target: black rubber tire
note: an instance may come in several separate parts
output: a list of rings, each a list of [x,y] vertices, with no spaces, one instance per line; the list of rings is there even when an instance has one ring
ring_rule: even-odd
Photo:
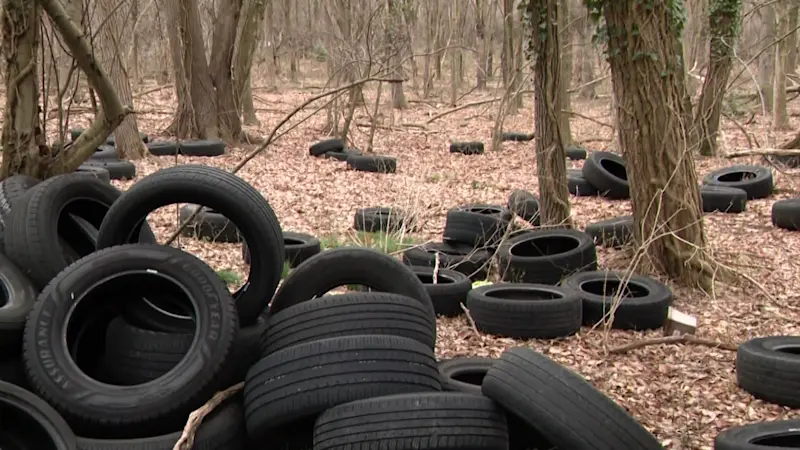
[[[180,142],[178,149],[181,155],[196,157],[211,157],[220,156],[225,153],[225,143],[220,140],[213,139],[211,140],[193,140]]]
[[[76,450],[76,437],[65,420],[49,405],[45,401],[34,394],[16,385],[0,381],[0,413],[3,417],[3,425],[0,429],[0,441],[5,441],[3,434],[24,445],[17,447],[13,444],[10,448],[31,449]],[[39,426],[33,430],[29,429],[30,421],[36,422]],[[23,437],[27,431],[29,436]]]
[[[584,160],[588,157],[588,152],[586,148],[580,146],[574,145],[568,145],[565,150],[566,155],[568,159],[573,160]]]
[[[483,142],[477,141],[473,141],[469,142],[451,142],[449,149],[450,153],[456,153],[466,155],[478,155],[483,154],[485,150],[485,146]]]
[[[600,245],[613,248],[621,248],[633,241],[634,236],[633,231],[634,222],[632,215],[625,215],[602,220],[587,225],[584,232],[592,237],[596,245]]]
[[[489,369],[497,361],[493,358],[481,357],[458,357],[451,359],[439,361],[438,366],[442,381],[443,391],[458,392],[475,395],[482,395],[481,388],[483,380]]]
[[[245,448],[246,433],[241,395],[237,395],[225,401],[210,412],[208,416],[204,417],[198,428],[191,448],[195,450],[241,450]],[[174,433],[158,436],[137,438],[122,440],[108,440],[83,438],[77,437],[77,450],[172,450],[183,433],[179,431]]]
[[[537,196],[525,190],[514,190],[509,196],[507,203],[507,208],[519,217],[535,226],[540,226],[540,202]]]
[[[2,301],[0,305],[0,357],[19,355],[22,345],[23,332],[26,319],[37,299],[38,292],[32,283],[15,264],[0,252],[0,291],[2,291]]]
[[[436,322],[419,301],[401,295],[377,292],[353,292],[341,295],[325,296],[289,307],[271,316],[261,339],[261,353],[265,356],[298,344],[329,338],[358,335],[389,335],[405,337],[415,340],[433,349],[436,341]]]
[[[101,167],[95,165],[87,164],[83,164],[77,168],[75,172],[77,173],[95,177],[106,183],[110,183],[111,179],[111,176],[109,171]]]
[[[38,179],[25,175],[13,175],[0,182],[0,251],[4,251],[5,247],[5,232],[6,222],[11,211],[12,205],[18,201],[29,189],[40,182]]]
[[[595,151],[590,154],[584,163],[582,170],[582,174],[588,183],[596,188],[604,196],[610,199],[617,199],[621,200],[630,198],[630,190],[625,161],[620,155],[611,152]]]
[[[579,169],[567,169],[567,177],[568,191],[573,195],[581,197],[594,197],[600,195],[600,191],[585,179],[581,170]]]
[[[264,310],[282,277],[285,256],[282,233],[277,217],[267,201],[255,188],[240,178],[222,169],[199,165],[182,165],[162,169],[142,179],[124,193],[111,207],[101,225],[98,240],[98,248],[104,248],[129,242],[144,218],[155,209],[172,204],[184,202],[198,204],[212,208],[231,220],[248,243],[253,255],[247,282],[234,295],[242,327],[252,325]],[[154,314],[162,315],[154,309]]]
[[[624,272],[599,271],[578,273],[564,280],[561,286],[575,292],[583,301],[583,324],[593,325],[601,321],[611,312],[615,297],[621,288],[638,296],[632,297],[623,297],[616,309],[611,327],[615,329],[632,330],[643,330],[660,328],[664,325],[673,297],[671,290],[664,284],[650,277],[638,275],[627,276]],[[607,296],[601,293],[611,291]]]
[[[507,141],[516,142],[527,142],[533,140],[535,136],[534,133],[527,134],[529,133],[512,132],[502,132],[500,137],[503,142]]]
[[[72,128],[70,131],[70,136],[72,141],[76,140],[80,135],[81,134],[83,133],[84,129],[80,128]]]
[[[539,284],[517,283],[496,283],[491,285],[480,286],[470,291],[467,301],[467,307],[479,331],[497,336],[524,339],[551,339],[573,335],[580,330],[582,315],[582,302],[577,293],[558,287]]]
[[[21,354],[21,344],[14,355],[9,357],[0,357],[0,381],[12,384],[23,388],[30,391],[31,390],[25,371],[25,366]]]
[[[556,285],[563,279],[576,272],[597,270],[597,256],[596,247],[591,236],[581,231],[570,229],[543,229],[529,231],[504,241],[497,250],[498,261],[503,281]]]
[[[751,339],[739,345],[736,358],[736,376],[739,387],[756,397],[767,402],[793,408],[800,408],[800,346],[800,336],[771,336]]]
[[[435,319],[435,312],[430,298],[424,286],[412,270],[391,256],[373,249],[358,247],[341,247],[322,252],[308,259],[293,270],[285,280],[275,295],[269,309],[269,314],[273,315],[289,307],[321,296],[336,287],[350,284],[366,286],[376,291],[404,295],[421,302],[431,317]]]
[[[411,266],[436,267],[436,255],[439,254],[439,267],[454,270],[465,274],[473,281],[482,280],[486,278],[492,254],[488,249],[477,249],[470,245],[453,242],[444,242],[438,243],[434,242],[412,247],[405,251],[402,258],[404,263]]]
[[[288,262],[290,267],[294,268],[306,260],[322,251],[320,240],[314,236],[307,234],[283,231],[283,235],[285,254],[285,261]],[[242,253],[244,262],[249,265],[251,262],[251,257],[246,242],[242,243]]]
[[[346,145],[343,139],[328,139],[312,144],[309,149],[309,155],[316,157],[322,156],[329,152],[342,152],[345,148]]]
[[[116,149],[113,143],[109,144],[108,143],[97,148],[95,152],[90,158],[90,160],[101,160],[99,161],[108,160],[119,160]]]
[[[379,173],[396,173],[397,167],[397,159],[393,157],[374,155],[349,155],[346,161],[349,168],[357,171]]]
[[[787,450],[800,448],[800,419],[793,420],[782,420],[764,421],[728,428],[717,435],[714,441],[714,450],[751,450],[782,449]]]
[[[115,146],[116,141],[115,140],[115,136],[116,135],[113,134],[109,135],[106,141],[106,144],[110,146]],[[141,139],[143,143],[147,144],[150,141],[149,136],[141,132],[139,134]]]
[[[136,177],[136,167],[132,162],[121,160],[96,160],[90,159],[83,164],[101,167],[109,172],[111,180],[119,180],[132,179]]]
[[[705,176],[702,184],[709,185],[723,186],[743,189],[747,194],[747,200],[765,198],[771,196],[774,188],[774,181],[771,169],[763,166],[749,165],[735,165],[728,167],[712,171]]]
[[[512,215],[510,211],[501,205],[479,204],[459,205],[447,211],[443,236],[444,240],[470,245],[476,248],[487,246],[492,247],[501,241],[507,230]]]
[[[409,338],[394,336],[357,335],[319,340],[293,346],[264,357],[251,368],[247,375],[244,388],[246,423],[249,437],[255,440],[274,429],[293,423],[312,421],[325,410],[347,402],[384,395],[419,392],[441,391],[441,383],[433,351],[430,347]],[[310,430],[313,424],[307,423]]]
[[[353,228],[358,231],[369,232],[395,232],[403,229],[406,225],[406,215],[404,211],[398,208],[384,207],[371,207],[356,210],[354,217],[354,221]]]
[[[507,450],[509,437],[505,414],[494,402],[485,397],[452,392],[433,392],[393,395],[370,398],[339,405],[327,410],[316,420],[314,428],[314,450],[347,450],[389,448],[396,450]]]
[[[800,230],[800,199],[783,199],[775,202],[772,207],[771,214],[771,220],[774,226],[791,231],[796,231]]]
[[[335,159],[339,161],[346,162],[348,157],[351,155],[361,156],[364,154],[356,149],[346,148],[341,151],[330,151],[323,154],[325,158]]]
[[[709,213],[713,212],[734,213],[740,213],[746,211],[747,197],[747,193],[742,189],[724,186],[710,185],[702,185],[699,190],[703,212]]]
[[[459,315],[464,312],[461,305],[462,303],[466,304],[467,296],[468,292],[472,289],[472,283],[468,276],[458,271],[441,268],[437,270],[437,283],[433,284],[433,278],[435,267],[414,266],[410,266],[411,270],[414,272],[425,287],[431,299],[436,314],[447,317],[451,317]]]
[[[171,247],[145,244],[130,244],[104,249],[83,258],[62,272],[48,284],[28,317],[24,334],[23,353],[27,374],[36,392],[65,416],[74,430],[83,436],[125,438],[173,432],[184,425],[187,415],[205,403],[216,390],[214,382],[228,360],[238,328],[238,319],[235,305],[226,287],[214,270],[192,255]],[[95,380],[78,368],[71,355],[74,351],[63,344],[74,308],[85,300],[84,295],[113,276],[134,271],[154,277],[165,277],[185,291],[196,313],[194,342],[184,358],[169,372],[153,382],[121,389]],[[119,302],[112,302],[105,308],[93,308],[92,322],[101,323],[118,314]],[[103,335],[91,336],[84,325],[80,341],[84,345],[102,345]],[[79,354],[102,355],[102,349],[81,348]],[[101,327],[95,327],[98,334],[106,331]],[[136,286],[143,288],[149,284],[142,283]]]
[[[243,238],[236,225],[223,215],[213,209],[207,208],[192,204],[188,204],[181,207],[179,211],[179,219],[182,224],[184,222],[201,207],[201,212],[181,231],[181,235],[187,237],[220,243],[238,243],[243,242]]]
[[[543,434],[547,440],[559,449],[582,450],[617,450],[626,449],[649,450],[664,450],[659,441],[621,407],[589,383],[581,376],[532,349],[518,347],[506,350],[489,370],[483,382],[482,389],[483,394],[499,403],[509,414],[517,417]]]
[[[5,232],[5,250],[7,255],[40,290],[60,272],[77,259],[95,251],[97,247],[97,237],[85,224],[98,229],[113,204],[121,198],[121,192],[113,186],[98,179],[78,174],[68,174],[50,178],[34,186],[14,206],[7,220]],[[141,227],[137,242],[155,243],[156,239],[149,226]],[[61,220],[61,214],[68,214],[85,220],[80,224],[74,220]],[[61,246],[62,251],[53,251]],[[62,247],[65,242],[69,248]]]
[[[178,154],[178,146],[176,141],[161,141],[157,142],[151,142],[147,144],[147,148],[151,155],[158,156],[173,156]]]

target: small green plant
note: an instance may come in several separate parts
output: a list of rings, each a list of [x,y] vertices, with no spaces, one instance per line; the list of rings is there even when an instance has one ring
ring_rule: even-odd
[[[437,183],[441,181],[442,177],[440,174],[432,174],[427,177],[427,182],[432,183]]]
[[[288,276],[291,271],[291,267],[289,263],[288,262],[284,262],[284,264],[282,272],[281,279],[285,279]]]
[[[222,280],[226,285],[236,285],[241,284],[241,278],[238,273],[232,270],[227,269],[223,270],[219,270],[217,273]]]
[[[471,186],[472,189],[474,190],[478,190],[485,189],[487,185],[486,184],[486,183],[475,180],[476,181],[472,181]]]
[[[354,246],[371,248],[391,254],[397,253],[417,244],[412,237],[406,234],[400,233],[384,233],[354,232],[343,235],[331,235],[320,238],[323,249],[331,249],[341,247]]]

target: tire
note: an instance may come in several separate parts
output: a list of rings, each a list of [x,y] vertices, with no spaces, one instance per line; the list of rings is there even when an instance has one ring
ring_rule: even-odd
[[[620,249],[633,240],[633,216],[628,215],[611,218],[592,223],[586,226],[585,233],[592,237],[596,245],[600,245]]]
[[[189,204],[180,208],[179,215],[179,219],[182,224],[196,212],[198,208],[202,208],[199,214],[180,232],[183,236],[212,242],[223,243],[241,243],[243,239],[235,224],[222,214],[210,208],[203,208],[199,205]]]
[[[155,245],[134,244],[118,246],[99,251],[81,259],[62,272],[48,284],[28,317],[24,334],[23,355],[28,376],[37,393],[64,415],[78,434],[100,437],[128,438],[149,434],[169,433],[183,426],[188,414],[203,404],[217,390],[214,382],[227,363],[239,327],[235,305],[224,284],[212,269],[196,257],[171,247]],[[103,350],[96,345],[104,341],[105,329],[85,322],[71,349],[64,344],[70,325],[84,307],[91,312],[93,323],[99,323],[115,309],[85,304],[107,299],[102,293],[93,299],[85,295],[102,283],[110,290],[110,278],[135,272],[144,279],[119,280],[129,291],[136,288],[163,291],[172,288],[185,292],[196,313],[194,341],[185,356],[172,370],[150,383],[121,388],[97,381],[85,373],[90,368],[79,369],[74,359],[88,354],[96,365]]]
[[[729,167],[716,170],[711,172],[704,177],[703,184],[707,185],[722,186],[743,189],[747,194],[747,200],[765,198],[771,196],[774,188],[774,182],[771,169],[762,166],[748,165],[734,165]]]
[[[616,297],[621,288],[632,295],[623,297],[616,309],[611,327],[615,329],[631,330],[642,330],[662,328],[674,296],[667,286],[650,277],[637,275],[627,276],[623,273],[613,272],[582,272],[568,278],[561,284],[564,288],[574,291],[583,301],[583,324],[592,325],[602,321],[611,311]]]
[[[225,151],[225,143],[220,140],[191,140],[189,141],[182,141],[178,147],[179,152],[183,155],[197,157],[212,157],[224,155]]]
[[[747,194],[744,190],[737,188],[713,185],[702,185],[699,190],[702,204],[703,212],[709,213],[713,212],[734,213],[740,213],[746,211]]]
[[[86,165],[90,165],[102,168],[108,171],[112,180],[119,180],[132,179],[136,177],[136,166],[132,163],[128,161],[118,160],[96,160],[90,159],[83,164]]]
[[[514,190],[510,195],[507,202],[507,208],[519,217],[535,226],[540,226],[540,203],[538,197],[528,191],[522,190]]]
[[[617,199],[621,200],[630,198],[629,183],[624,159],[619,155],[611,152],[595,151],[586,159],[582,169],[582,173],[587,182],[596,188],[604,196],[610,199]]]
[[[792,408],[800,408],[800,350],[800,336],[772,336],[752,339],[739,345],[736,358],[736,372],[737,382],[740,387],[757,398],[767,402]]]
[[[110,146],[115,146],[115,138],[114,134],[110,134],[106,140],[106,144]],[[148,136],[145,134],[140,132],[139,134],[141,139],[143,143],[147,144],[150,140]]]
[[[98,160],[102,161],[113,160],[111,161],[119,160],[117,153],[117,151],[113,143],[108,143],[97,148],[94,154],[90,158],[90,160]]]
[[[318,238],[308,234],[283,231],[283,236],[285,255],[285,261],[289,263],[290,267],[294,268],[311,257],[321,252],[321,243]],[[248,266],[251,262],[251,255],[245,241],[242,245],[243,259]]]
[[[714,450],[762,450],[771,448],[788,450],[794,448],[800,448],[800,420],[783,420],[765,421],[729,428],[718,434],[714,441]]]
[[[111,179],[110,172],[104,168],[89,164],[84,163],[76,169],[75,173],[78,173],[97,178],[106,183],[110,183]]]
[[[403,229],[406,225],[406,215],[404,211],[398,208],[380,207],[372,207],[370,208],[364,208],[356,210],[354,217],[354,223],[353,228],[358,231],[369,232],[395,232]]]
[[[438,366],[442,379],[442,386],[444,391],[457,392],[481,396],[482,395],[481,388],[483,380],[489,369],[495,362],[495,358],[477,357],[458,357],[452,359],[440,361]]]
[[[176,141],[162,141],[158,142],[151,142],[147,144],[147,148],[151,155],[158,156],[173,156],[178,154],[178,146]]]
[[[471,142],[451,142],[449,149],[450,153],[456,153],[466,155],[479,155],[484,153],[485,147],[483,142],[477,141]]]
[[[254,365],[247,374],[244,389],[246,424],[249,437],[255,440],[274,429],[315,418],[329,408],[352,401],[384,395],[407,393],[441,391],[441,383],[433,351],[430,347],[411,339],[395,336],[358,335],[319,340],[296,345],[266,356]]]
[[[587,149],[579,146],[573,145],[568,145],[565,150],[567,158],[571,160],[586,160],[588,153]]]
[[[582,317],[582,300],[576,293],[559,287],[536,284],[497,283],[478,287],[469,292],[467,306],[478,330],[492,335],[522,339],[551,339],[573,335],[580,329]]]
[[[52,279],[78,258],[88,255],[97,249],[97,237],[93,235],[93,229],[99,228],[112,205],[121,198],[121,192],[113,186],[98,179],[77,174],[68,174],[47,179],[29,190],[26,195],[17,202],[8,217],[5,232],[5,248],[7,256],[16,264],[38,289],[42,289]],[[147,225],[137,234],[137,242],[156,243],[155,237]],[[62,212],[83,219],[80,223],[74,219],[61,220]],[[64,249],[62,243],[67,244],[68,248]],[[61,247],[62,251],[52,251]]]
[[[526,134],[528,133],[510,132],[503,132],[501,135],[501,141],[522,142],[527,142],[533,140],[535,136],[534,133]]]
[[[76,438],[69,426],[56,410],[55,410],[42,399],[30,392],[13,384],[0,381],[0,409],[3,413],[3,426],[0,430],[0,441],[9,442],[4,438],[8,438],[20,444],[19,448],[12,444],[10,448],[32,449],[72,450],[76,448]],[[30,430],[31,422],[35,422],[38,426]]]
[[[7,357],[0,357],[0,382],[4,382],[9,383],[30,391],[31,390],[25,371],[25,366],[22,360],[20,348],[17,348],[17,350],[13,356]]]
[[[537,430],[557,448],[575,450],[617,450],[626,449],[649,450],[663,449],[659,441],[622,408],[576,373],[529,348],[516,347],[504,352],[489,370],[483,382],[482,393],[497,402],[511,415],[515,416]]]
[[[568,191],[573,195],[583,197],[596,196],[600,196],[600,191],[585,179],[581,170],[579,169],[567,169],[567,175]]]
[[[377,292],[355,292],[333,296],[324,296],[289,307],[270,317],[261,341],[261,351],[263,355],[269,355],[293,346],[322,339],[358,335],[387,335],[405,337],[415,340],[433,349],[435,345],[436,335],[436,322],[419,301],[400,295]]]
[[[434,319],[435,313],[431,300],[424,286],[410,269],[389,255],[372,249],[359,247],[341,247],[320,253],[310,258],[294,269],[284,281],[270,304],[269,315],[273,315],[289,307],[321,296],[336,287],[351,284],[366,286],[376,291],[403,295],[419,301]]]
[[[444,240],[470,245],[476,248],[484,246],[492,247],[500,241],[508,228],[511,217],[511,212],[503,206],[484,204],[470,204],[458,206],[447,211],[443,236]]]
[[[433,392],[429,393],[412,393],[369,398],[335,406],[322,414],[316,421],[314,427],[314,450],[348,450],[362,448],[391,448],[395,450],[506,450],[508,446],[508,430],[505,414],[494,402],[485,397],[451,392]]]
[[[234,294],[242,327],[252,325],[264,310],[282,276],[284,255],[283,238],[278,220],[269,204],[257,190],[240,178],[221,169],[199,165],[181,165],[160,170],[142,179],[129,189],[112,205],[102,223],[98,239],[98,248],[104,248],[129,242],[131,234],[136,231],[139,223],[151,212],[158,208],[177,203],[188,203],[201,204],[217,211],[233,222],[250,247],[253,257],[247,283]],[[161,314],[154,310],[154,314]]]
[[[397,167],[397,159],[392,157],[373,155],[354,155],[350,154],[346,160],[348,167],[357,171],[379,173],[396,173]]]
[[[27,316],[36,302],[38,293],[33,284],[13,262],[0,253],[0,288],[2,292],[2,302],[0,302],[0,357],[19,355],[22,344],[23,332]]]
[[[440,243],[427,243],[407,249],[402,256],[404,263],[411,266],[435,267],[437,254],[439,258],[439,267],[457,271],[468,276],[473,281],[482,280],[486,278],[492,254],[488,249],[477,249],[470,245],[461,244],[454,242],[444,242]]]
[[[362,156],[363,154],[360,150],[346,148],[341,151],[331,151],[324,153],[323,157],[331,159],[335,159],[339,161],[345,162],[349,156],[354,155],[358,156]]]
[[[585,233],[570,229],[545,229],[525,232],[503,242],[498,249],[497,254],[503,281],[556,285],[563,279],[575,272],[592,271],[597,269],[597,252],[592,237]]]
[[[329,152],[342,152],[345,148],[346,145],[343,139],[330,139],[324,140],[311,145],[309,149],[310,155],[316,157],[322,156]]]
[[[191,448],[199,450],[236,450],[245,448],[246,432],[244,425],[244,417],[241,399],[241,394],[227,400],[212,410],[208,416],[204,417],[198,428]],[[108,440],[81,438],[77,438],[77,450],[172,450],[182,435],[182,431],[164,435],[151,437],[141,437],[124,440]]]
[[[470,280],[465,274],[452,270],[439,268],[437,272],[437,283],[433,284],[434,267],[410,266],[411,269],[423,284],[431,299],[436,314],[448,317],[460,315],[464,312],[460,304],[466,304],[468,292],[473,288]]]
[[[21,199],[28,190],[40,183],[40,180],[26,175],[13,175],[0,182],[0,223],[5,224],[14,204]]]
[[[771,219],[774,226],[791,231],[796,231],[800,230],[800,199],[786,199],[777,201],[772,205]]]

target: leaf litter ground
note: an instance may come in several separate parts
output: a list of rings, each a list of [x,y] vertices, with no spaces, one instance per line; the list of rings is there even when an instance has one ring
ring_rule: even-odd
[[[350,232],[356,208],[393,205],[417,213],[421,227],[415,241],[440,240],[446,209],[465,203],[504,203],[513,188],[538,192],[533,143],[504,143],[496,153],[489,149],[495,106],[469,108],[436,120],[424,129],[402,124],[421,124],[449,107],[414,101],[406,111],[383,110],[375,137],[375,153],[398,158],[397,174],[381,175],[347,170],[345,162],[310,157],[308,145],[323,138],[324,114],[319,114],[275,142],[238,174],[253,185],[270,201],[284,230],[309,233],[319,237]],[[683,344],[645,346],[622,354],[608,354],[606,349],[643,339],[658,337],[661,331],[631,332],[583,329],[578,335],[566,339],[521,341],[475,333],[465,317],[439,320],[437,354],[444,359],[457,356],[498,356],[506,347],[527,345],[574,369],[623,406],[671,449],[711,449],[714,436],[721,430],[734,425],[781,418],[800,418],[800,412],[757,400],[736,386],[733,351]],[[745,214],[706,214],[704,221],[715,259],[758,281],[768,293],[742,278],[740,283],[717,286],[713,296],[674,286],[675,307],[699,318],[698,336],[733,344],[758,336],[800,334],[800,234],[776,229],[770,222],[771,204],[778,199],[800,196],[800,172],[780,171],[775,174],[777,193],[768,199],[750,201]],[[584,117],[572,118],[574,140],[595,151],[612,147],[612,129],[586,118],[611,123],[607,101],[572,104]],[[295,90],[282,93],[260,93],[255,97],[262,126],[247,128],[252,135],[265,137],[279,120],[312,93]],[[231,271],[246,276],[239,244],[211,244],[181,237],[180,245],[220,271]],[[138,98],[140,130],[153,135],[161,132],[170,120],[175,98],[166,89]],[[571,198],[572,212],[579,228],[593,221],[630,213],[630,203],[591,197]],[[218,158],[177,157],[178,164],[197,163],[231,169],[253,146],[241,146]],[[177,211],[173,205],[153,213],[148,220],[162,241],[176,229]],[[484,140],[487,154],[476,156],[454,155],[447,151],[452,140]],[[529,97],[523,111],[507,119],[504,130],[527,132],[533,130]],[[748,142],[735,123],[723,121],[723,148],[746,147]],[[177,164],[173,157],[152,157],[137,163],[138,179],[159,169]],[[619,250],[598,249],[601,268],[624,270],[627,265]],[[369,116],[356,114],[352,136],[357,148],[366,150]],[[735,162],[719,158],[697,161],[698,176]],[[759,137],[769,125],[760,116],[746,128]],[[89,117],[75,117],[75,126],[87,126]],[[113,182],[124,190],[136,181]],[[755,158],[735,163],[767,164]],[[582,161],[568,162],[568,166],[580,168]],[[790,117],[796,129],[798,118]]]

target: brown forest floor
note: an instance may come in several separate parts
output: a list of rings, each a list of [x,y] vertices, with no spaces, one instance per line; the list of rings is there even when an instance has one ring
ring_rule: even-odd
[[[261,191],[275,210],[284,229],[322,236],[349,231],[356,208],[393,205],[413,210],[422,216],[423,228],[417,239],[440,239],[446,209],[469,202],[504,203],[511,190],[519,188],[538,193],[533,142],[504,144],[499,152],[488,151],[495,105],[468,108],[431,123],[425,132],[414,128],[376,131],[375,153],[398,157],[398,174],[380,175],[348,171],[344,163],[309,157],[308,145],[324,137],[320,131],[325,118],[321,113],[279,140],[238,174]],[[632,332],[588,330],[566,339],[522,342],[474,333],[464,317],[440,321],[437,353],[441,358],[464,355],[497,356],[506,348],[519,345],[531,346],[582,374],[627,409],[671,449],[711,449],[713,438],[720,430],[738,424],[780,418],[800,417],[800,412],[758,401],[736,386],[733,351],[690,345],[662,345],[643,347],[624,354],[607,354],[604,349],[659,335],[660,331]],[[776,199],[800,196],[800,172],[775,173],[777,191],[772,198],[748,202],[748,211],[740,215],[706,214],[705,225],[717,259],[759,281],[770,295],[743,279],[736,285],[718,285],[714,297],[674,286],[676,308],[699,318],[698,336],[736,344],[751,337],[784,334],[800,336],[800,233],[785,232],[770,225],[770,207]],[[286,89],[281,93],[256,93],[256,103],[263,126],[248,131],[265,137],[278,120],[315,92]],[[174,101],[170,88],[137,99],[140,129],[152,135],[160,133],[171,118]],[[219,270],[244,271],[239,245],[200,243],[183,239],[184,246]],[[572,199],[573,214],[578,225],[630,212],[630,202],[588,197]],[[573,137],[591,150],[602,150],[611,145],[611,129],[578,116],[572,120]],[[401,113],[383,109],[382,124],[423,123],[449,106],[415,102]],[[448,153],[450,140],[484,140],[487,144],[486,155],[467,157]],[[243,156],[246,149],[236,148],[223,158],[177,158],[178,164],[199,163],[231,169]],[[587,103],[575,101],[572,110],[610,124],[607,99]],[[505,131],[532,131],[531,96],[526,96],[524,110],[506,120]],[[175,229],[175,208],[152,214],[151,223],[162,238]],[[746,140],[733,122],[724,121],[724,148],[746,147]],[[140,177],[176,163],[173,157],[150,158],[137,163]],[[600,266],[611,269],[624,269],[627,261],[614,250],[599,249]],[[769,124],[759,115],[746,128],[766,147],[764,136]],[[722,158],[697,162],[699,178],[710,170],[734,163]],[[358,147],[364,150],[369,130],[359,126],[353,135]],[[74,117],[75,126],[88,124],[88,117]],[[362,114],[355,122],[365,124],[370,119]],[[736,162],[765,164],[754,158]],[[472,94],[469,102],[490,96]],[[124,189],[133,182],[114,183]],[[787,132],[777,137],[778,143],[788,136]],[[791,122],[796,127],[800,119],[792,116]],[[581,161],[568,163],[579,168]]]

